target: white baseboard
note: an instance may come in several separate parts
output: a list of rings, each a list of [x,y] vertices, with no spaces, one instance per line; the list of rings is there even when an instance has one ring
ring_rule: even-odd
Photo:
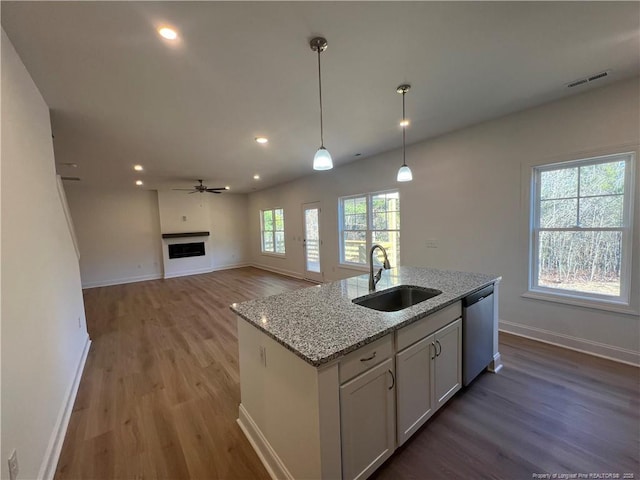
[[[499,320],[499,330],[504,332],[558,346],[584,353],[631,365],[636,367],[640,366],[640,352],[622,348],[602,343],[576,337],[538,328],[515,323],[504,320]]]
[[[255,263],[251,263],[250,266],[263,270],[272,272],[298,279],[304,279],[303,275],[297,272],[292,271],[270,266]]]
[[[85,289],[123,284],[140,282],[142,281],[155,280],[163,278],[162,273],[153,273],[155,274],[150,274],[133,277],[128,277],[116,279],[98,281],[94,282],[87,282],[82,284],[82,288]]]
[[[191,270],[187,270],[170,273],[165,272],[163,279],[167,279],[181,277],[186,276],[202,274],[211,272],[213,268],[209,267],[200,268]]]
[[[187,271],[163,275],[160,273],[151,274],[134,277],[128,277],[116,279],[92,282],[83,283],[82,288],[87,289],[100,287],[118,285],[153,280],[165,278],[166,279],[198,274],[209,273],[215,271],[219,271],[240,268],[249,266],[252,264],[245,262],[238,263],[216,266],[212,268],[208,268]]]
[[[66,395],[66,400],[61,407],[59,414],[42,462],[38,476],[39,479],[48,480],[53,479],[56,469],[63,444],[75,400],[91,343],[89,336],[87,335],[82,353],[71,385]]]
[[[212,267],[208,267],[194,270],[184,271],[179,272],[170,274],[165,274],[164,278],[166,279],[194,275],[204,274],[219,271],[234,269],[249,266],[249,264],[245,263],[236,263],[234,264],[220,265]]]
[[[294,478],[266,439],[261,431],[242,404],[239,405],[239,416],[237,422],[271,477],[275,480],[281,479],[294,480]]]
[[[252,265],[246,262],[242,262],[240,263],[231,264],[216,266],[215,265],[211,271],[219,271],[228,270],[247,267]]]

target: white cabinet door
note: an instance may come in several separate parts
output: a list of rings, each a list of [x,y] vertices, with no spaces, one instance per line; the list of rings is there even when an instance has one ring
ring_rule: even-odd
[[[434,411],[432,388],[433,362],[435,351],[434,335],[427,337],[397,354],[396,359],[397,385],[397,434],[398,446],[402,445],[417,429],[424,424]]]
[[[342,448],[343,480],[365,479],[391,455],[395,448],[395,373],[393,357],[363,373],[340,387],[341,431]]]
[[[459,319],[400,352],[396,356],[397,388],[397,441],[399,447],[422,426],[431,416],[440,407],[461,388],[462,373],[461,364],[461,320]]]
[[[434,412],[433,403],[432,381],[433,373],[433,360],[435,356],[435,341],[434,336],[430,335],[396,355],[396,370],[398,381],[396,393],[398,404],[397,412],[398,446],[402,444],[421,427]]]
[[[461,388],[462,376],[461,353],[462,331],[460,318],[434,334],[436,351],[435,362],[434,382],[435,388],[435,408],[436,410],[457,392]]]

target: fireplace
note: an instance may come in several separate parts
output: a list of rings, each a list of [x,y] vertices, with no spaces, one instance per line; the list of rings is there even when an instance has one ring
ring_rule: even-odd
[[[212,259],[213,247],[209,239],[210,235],[210,231],[190,231],[188,232],[174,232],[162,233],[164,278],[170,278],[196,274],[207,273],[212,270]]]
[[[169,259],[183,258],[187,257],[204,256],[205,254],[205,242],[196,242],[192,243],[168,244]]]

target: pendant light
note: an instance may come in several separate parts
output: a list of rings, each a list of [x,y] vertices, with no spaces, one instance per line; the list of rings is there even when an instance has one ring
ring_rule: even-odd
[[[327,47],[327,39],[320,37],[315,37],[310,42],[310,46],[312,50],[317,52],[318,56],[318,67],[319,89],[320,117],[320,129],[321,145],[314,156],[313,165],[313,170],[329,170],[333,168],[332,158],[330,154],[323,144],[323,118],[322,97],[321,74],[321,68],[320,55]]]
[[[413,179],[411,170],[406,164],[406,129],[408,125],[405,114],[405,93],[412,87],[408,84],[404,84],[397,87],[397,93],[402,93],[402,120],[401,124],[403,137],[403,164],[398,171],[397,176],[397,182],[407,182]]]

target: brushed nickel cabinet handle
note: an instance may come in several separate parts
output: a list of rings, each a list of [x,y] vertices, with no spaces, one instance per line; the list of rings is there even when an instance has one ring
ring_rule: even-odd
[[[440,355],[442,351],[442,347],[439,341],[440,340],[436,340],[436,344],[439,348],[438,353],[437,351],[436,356],[440,356]]]
[[[369,357],[365,358],[361,358],[360,361],[363,362],[369,361],[375,358],[377,352],[375,350],[372,355]]]
[[[390,370],[388,370],[388,372],[391,376],[392,380],[392,385],[387,389],[392,390],[394,388],[395,384],[395,378],[393,372]]]
[[[431,355],[431,360],[434,360],[436,356],[437,349],[435,343],[433,342],[432,341],[431,346],[433,346],[434,352],[432,357]]]

